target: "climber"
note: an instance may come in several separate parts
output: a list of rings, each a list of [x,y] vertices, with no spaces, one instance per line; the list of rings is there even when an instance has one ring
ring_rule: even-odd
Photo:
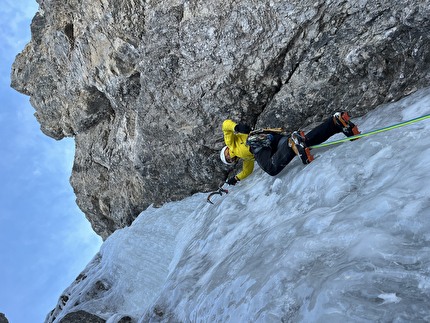
[[[226,146],[221,149],[220,156],[221,160],[228,165],[233,165],[237,163],[239,159],[243,159],[243,164],[242,171],[236,175],[227,179],[226,183],[230,185],[235,185],[238,181],[242,180],[251,174],[254,168],[254,160],[267,173],[272,176],[279,174],[285,167],[296,155],[299,156],[303,163],[307,164],[311,162],[313,158],[308,147],[322,143],[335,134],[342,132],[348,137],[356,135],[360,133],[356,125],[350,121],[350,118],[347,112],[337,112],[305,135],[303,131],[296,131],[289,135],[280,128],[272,129],[251,131],[251,129],[248,125],[241,123],[238,124],[231,120],[224,120],[222,127]]]

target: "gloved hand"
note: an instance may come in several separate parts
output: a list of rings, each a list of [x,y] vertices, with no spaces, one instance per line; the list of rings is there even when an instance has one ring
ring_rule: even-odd
[[[239,181],[241,181],[235,176],[234,176],[230,178],[225,182],[229,185],[233,185],[233,186]]]
[[[240,133],[249,134],[251,131],[251,127],[245,124],[241,123],[240,123],[236,125],[234,129],[235,131]]]

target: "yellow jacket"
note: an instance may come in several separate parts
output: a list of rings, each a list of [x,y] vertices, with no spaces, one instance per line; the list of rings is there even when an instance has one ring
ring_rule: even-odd
[[[252,173],[254,168],[254,158],[253,154],[249,151],[249,147],[245,144],[249,134],[235,133],[234,129],[237,124],[231,120],[225,120],[222,125],[222,130],[224,134],[224,140],[229,149],[230,156],[233,157],[237,156],[243,160],[243,166],[242,171],[235,176],[240,180],[244,179]]]

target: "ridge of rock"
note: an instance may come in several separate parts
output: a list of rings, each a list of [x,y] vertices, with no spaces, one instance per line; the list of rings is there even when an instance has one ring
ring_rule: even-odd
[[[158,205],[168,201],[180,199],[195,192],[213,189],[225,178],[227,171],[218,160],[218,151],[222,145],[220,126],[224,119],[229,118],[256,126],[282,126],[292,130],[320,120],[329,113],[339,110],[349,110],[354,115],[361,115],[381,103],[395,101],[429,84],[430,76],[430,1],[422,1],[317,1],[300,0],[262,2],[249,0],[231,1],[124,1],[104,0],[96,2],[38,0],[40,7],[31,24],[32,38],[12,67],[12,87],[30,97],[43,133],[56,139],[73,136],[77,144],[71,180],[79,206],[86,215],[96,233],[105,238],[117,229],[129,225],[141,211],[151,204]]]

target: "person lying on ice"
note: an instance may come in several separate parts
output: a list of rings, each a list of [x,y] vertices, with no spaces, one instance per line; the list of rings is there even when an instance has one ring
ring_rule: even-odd
[[[237,163],[239,159],[243,159],[243,167],[241,172],[232,177],[228,178],[226,182],[230,185],[235,185],[238,181],[242,180],[251,174],[254,168],[254,160],[267,173],[272,176],[278,175],[297,154],[305,165],[314,160],[308,147],[322,143],[335,134],[342,132],[348,137],[356,135],[360,133],[356,125],[350,121],[350,118],[347,112],[337,112],[305,135],[303,131],[295,131],[291,135],[287,135],[282,129],[258,130],[252,131],[248,125],[240,123],[238,124],[231,120],[225,120],[222,125],[222,129],[226,146],[221,149],[220,156],[222,162],[228,165],[233,165]]]

